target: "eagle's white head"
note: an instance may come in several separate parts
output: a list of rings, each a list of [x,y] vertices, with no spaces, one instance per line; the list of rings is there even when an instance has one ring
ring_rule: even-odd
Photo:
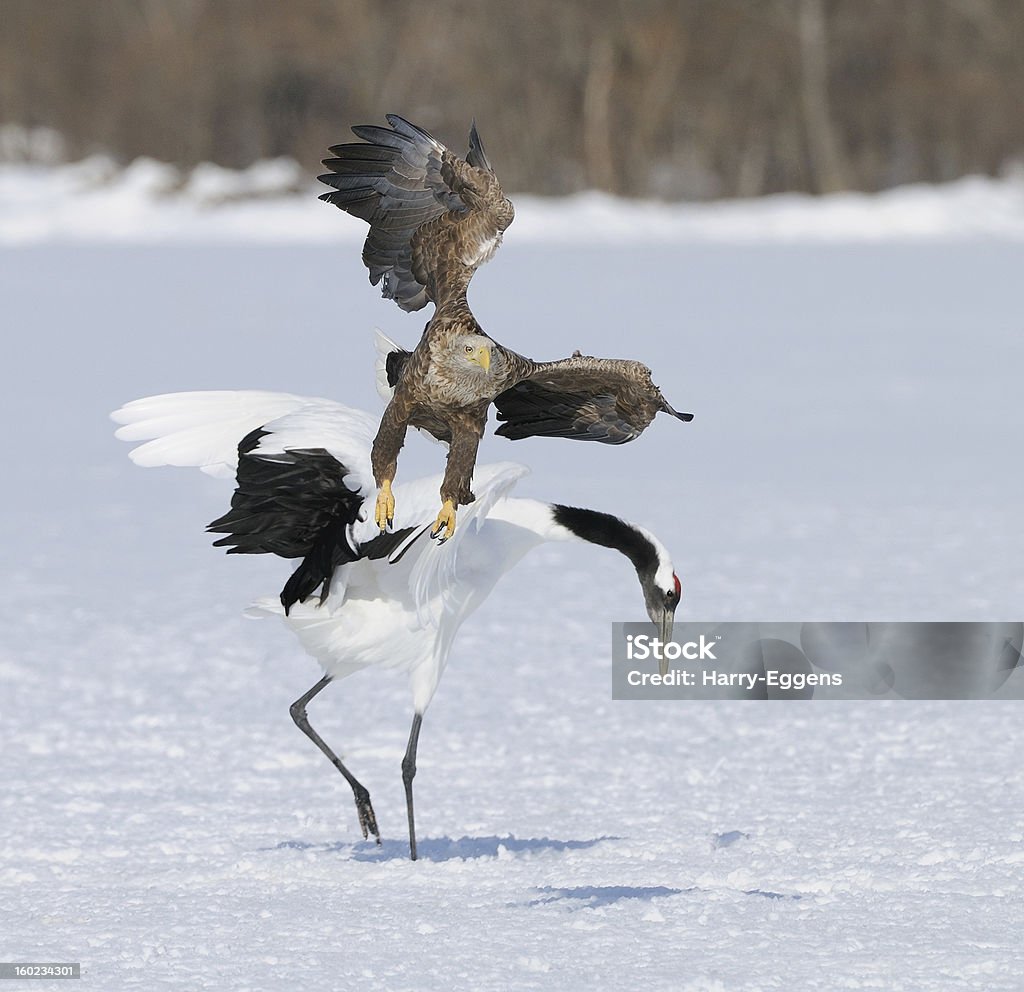
[[[492,357],[496,356],[494,341],[479,333],[460,333],[439,345],[434,343],[431,348],[431,362],[425,378],[426,387],[433,400],[440,403],[462,405],[471,404],[494,395],[494,374],[497,370],[492,368]]]
[[[451,360],[454,367],[471,373],[475,367],[486,375],[490,372],[493,342],[488,337],[478,334],[464,334],[456,337],[451,348]]]

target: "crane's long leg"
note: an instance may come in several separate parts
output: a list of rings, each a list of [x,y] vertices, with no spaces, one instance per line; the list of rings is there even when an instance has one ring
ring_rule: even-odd
[[[402,773],[406,796],[410,843],[411,860],[415,861],[417,857],[412,783],[416,773],[416,755],[422,718],[422,713],[415,713],[412,724],[406,752],[402,762]]]
[[[327,686],[331,681],[331,676],[325,676],[308,691],[291,705],[290,712],[294,722],[303,733],[321,750],[348,782],[353,791],[360,827],[365,840],[371,832],[375,837],[379,846],[381,842],[380,835],[367,789],[356,779],[311,726],[306,713],[306,704]]]

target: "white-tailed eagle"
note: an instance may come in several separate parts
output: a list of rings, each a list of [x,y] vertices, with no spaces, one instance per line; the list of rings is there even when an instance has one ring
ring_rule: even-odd
[[[361,141],[333,146],[320,181],[334,189],[320,197],[371,225],[362,254],[372,282],[406,311],[416,311],[432,301],[436,310],[412,353],[396,350],[388,360],[388,384],[393,391],[372,447],[372,468],[379,491],[374,516],[382,531],[394,518],[394,499],[391,486],[408,426],[422,427],[450,447],[440,492],[442,507],[431,534],[447,539],[454,531],[456,507],[472,501],[471,483],[479,441],[485,429],[488,408],[493,402],[503,423],[496,433],[511,439],[544,435],[620,444],[636,438],[661,411],[688,422],[693,415],[675,412],[652,381],[650,369],[640,362],[575,355],[557,362],[535,362],[505,348],[486,335],[470,311],[466,293],[474,271],[494,254],[515,214],[485,154],[474,123],[464,161],[423,130],[396,115],[388,115],[389,128],[367,125],[352,128]]]

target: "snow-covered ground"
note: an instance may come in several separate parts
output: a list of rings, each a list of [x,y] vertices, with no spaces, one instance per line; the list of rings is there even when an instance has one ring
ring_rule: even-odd
[[[123,169],[102,155],[78,162],[45,168],[36,165],[0,162],[0,244],[91,242],[243,241],[253,244],[360,242],[365,235],[363,223],[317,203],[315,194],[323,191],[289,158],[260,162],[236,172],[206,163],[186,172],[150,159],[140,159]],[[674,205],[620,200],[595,192],[562,199],[517,196],[516,242],[669,244],[681,240],[733,243],[926,241],[986,238],[1024,242],[1024,168],[1018,166],[1001,179],[967,177],[940,187],[925,185],[906,186],[875,195],[846,193],[817,198],[799,194],[779,195],[753,200]]]
[[[1024,986],[1024,836],[1014,703],[613,703],[610,697],[609,622],[642,618],[640,590],[627,564],[596,548],[557,547],[528,558],[466,627],[422,731],[417,792],[422,861],[408,863],[399,765],[411,714],[402,678],[373,672],[330,688],[309,708],[312,721],[371,791],[385,840],[381,848],[360,841],[349,788],[291,723],[287,705],[320,676],[281,626],[240,617],[249,600],[280,588],[284,563],[218,554],[202,527],[224,510],[231,488],[194,472],[134,468],[106,415],[127,398],[174,389],[253,387],[326,395],[374,410],[371,327],[412,344],[424,321],[376,298],[358,260],[359,231],[309,195],[206,206],[183,195],[121,197],[131,178],[117,175],[74,197],[67,170],[0,170],[0,287],[5,335],[0,623],[0,960],[74,960],[93,989],[652,989],[733,992],[764,989],[1017,990]],[[482,459],[519,459],[534,468],[519,492],[613,511],[652,527],[674,555],[688,619],[1020,619],[1024,602],[1020,371],[1024,367],[1019,188],[969,180],[951,188],[846,199],[850,222],[836,220],[837,204],[797,202],[783,237],[768,234],[782,202],[685,208],[525,201],[500,253],[474,280],[472,305],[495,338],[538,358],[583,350],[646,359],[672,402],[697,414],[689,426],[663,419],[623,449],[487,437]],[[935,216],[968,218],[931,232],[891,220],[916,199]],[[1003,228],[959,202],[970,191],[1004,199]],[[437,470],[439,448],[410,441],[400,471]]]

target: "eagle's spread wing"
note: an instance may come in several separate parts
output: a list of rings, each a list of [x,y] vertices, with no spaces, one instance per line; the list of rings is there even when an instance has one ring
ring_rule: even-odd
[[[459,158],[427,132],[396,115],[386,115],[391,129],[371,125],[355,126],[352,131],[364,141],[333,146],[323,164],[331,171],[318,179],[336,190],[319,197],[368,222],[371,228],[362,255],[374,286],[383,280],[382,296],[394,299],[403,310],[416,311],[432,301],[439,305],[450,297],[464,297],[472,273],[492,255],[513,216],[512,204],[504,197],[473,124],[467,161]]]
[[[679,413],[672,408],[652,380],[650,368],[637,361],[593,358],[576,354],[572,358],[550,363],[531,363],[523,368],[523,377],[494,400],[502,424],[495,433],[513,440],[534,436],[560,437],[620,444],[637,438],[660,411],[690,421],[693,415]],[[525,361],[519,356],[513,356],[514,367]]]

